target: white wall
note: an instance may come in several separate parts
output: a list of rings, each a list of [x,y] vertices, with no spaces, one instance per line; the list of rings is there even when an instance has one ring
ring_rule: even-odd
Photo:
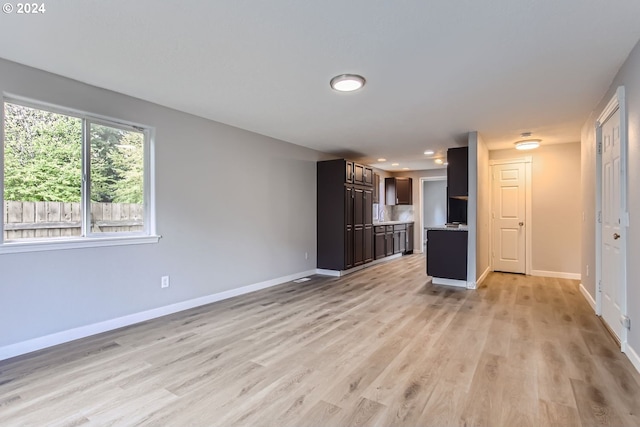
[[[0,348],[27,340],[261,282],[316,269],[316,161],[326,157],[318,152],[94,87],[0,59],[0,91],[106,116],[142,123],[156,128],[156,162],[157,230],[164,237],[156,244],[0,255]],[[171,275],[171,288],[159,289],[161,275]]]
[[[632,51],[603,97],[583,126],[581,144],[582,192],[582,208],[585,218],[582,224],[582,284],[595,300],[594,264],[595,260],[595,157],[595,142],[594,123],[619,86],[625,86],[628,127],[628,207],[630,219],[627,243],[627,284],[628,290],[627,311],[631,318],[632,327],[628,335],[629,357],[634,361],[636,368],[640,370],[640,330],[637,326],[640,321],[640,263],[636,261],[640,258],[640,167],[640,96],[640,41]],[[586,265],[590,265],[590,274],[586,275]]]

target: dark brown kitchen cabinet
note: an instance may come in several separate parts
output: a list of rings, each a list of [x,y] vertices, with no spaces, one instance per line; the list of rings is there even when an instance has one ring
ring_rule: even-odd
[[[373,203],[379,204],[380,202],[380,175],[376,173],[374,173],[373,184]]]
[[[412,205],[412,178],[404,177],[392,177],[390,178],[385,178],[385,204],[390,205]]]
[[[394,235],[393,226],[386,226],[385,229],[386,229],[385,233],[386,239],[386,252],[385,250],[386,256],[394,255]]]
[[[373,175],[373,170],[371,167],[353,162],[348,160],[338,160],[335,162],[344,162],[345,172],[345,177],[344,182],[348,184],[353,184],[365,186],[372,187],[374,178]]]
[[[373,192],[366,188],[363,192],[363,211],[364,219],[363,221],[364,225],[372,225],[373,221]]]
[[[402,224],[393,226],[394,234],[393,240],[394,242],[394,254],[399,253],[404,253],[406,249],[406,224]]]
[[[427,274],[434,277],[461,280],[467,280],[467,255],[468,235],[467,231],[433,230],[427,230],[426,258],[427,262],[426,269]]]
[[[354,162],[350,161],[344,161],[345,163],[345,177],[344,182],[347,183],[353,183],[354,181]]]
[[[408,225],[407,223],[406,238],[406,244],[405,253],[413,253],[414,249],[414,225],[413,223],[409,223]]]
[[[384,226],[375,226],[374,229],[374,247],[375,251],[374,255],[374,259],[378,259],[383,258],[387,256],[386,245],[387,238],[385,228]]]
[[[372,214],[373,202],[373,190],[371,186],[373,179],[373,172],[371,168],[343,159],[317,162],[317,268],[342,271],[370,262],[374,259]]]
[[[448,164],[447,169],[447,175],[448,197],[453,198],[459,198],[466,199],[468,196],[468,147],[459,147],[457,148],[451,148],[447,150],[447,160]]]
[[[367,166],[354,163],[353,166],[354,173],[353,176],[353,183],[366,186],[373,186],[373,169]]]
[[[468,175],[468,147],[461,147],[457,148],[452,148],[447,151],[448,166],[447,167],[447,222],[454,222],[467,223]]]
[[[344,245],[345,249],[344,254],[344,269],[348,269],[354,267],[354,230],[351,226],[345,230],[345,235],[344,233],[345,238]]]
[[[364,252],[364,263],[372,262],[374,258],[374,245],[373,238],[374,240],[373,226],[369,225],[364,227],[364,246],[363,244]]]

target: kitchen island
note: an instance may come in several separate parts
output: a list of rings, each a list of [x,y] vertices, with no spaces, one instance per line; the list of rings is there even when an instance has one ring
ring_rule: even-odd
[[[454,286],[467,288],[467,254],[468,232],[466,226],[461,226],[457,228],[453,228],[442,226],[440,227],[426,227],[427,240],[426,247],[426,271],[427,275],[432,276],[432,283],[434,284]]]

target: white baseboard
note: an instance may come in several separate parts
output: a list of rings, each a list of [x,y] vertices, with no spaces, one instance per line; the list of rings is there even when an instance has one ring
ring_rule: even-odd
[[[335,277],[341,277],[373,266],[381,263],[386,262],[402,257],[404,255],[401,253],[396,254],[375,260],[363,265],[346,270],[342,270],[316,269],[316,274],[325,275]]]
[[[316,274],[329,276],[336,277],[340,277],[341,275],[341,271],[324,269],[316,269]]]
[[[444,278],[432,277],[432,283],[438,285],[444,285],[464,288],[468,288],[468,286],[467,281],[463,280],[460,280]]]
[[[625,342],[624,344],[623,342],[622,350],[627,356],[637,371],[640,373],[640,357],[636,351],[627,343],[629,342]]]
[[[579,285],[579,289],[581,293],[591,307],[594,311],[595,313],[596,307],[596,302],[583,285],[581,282]]]
[[[486,278],[491,271],[491,269],[489,265],[476,281],[476,286],[479,286]],[[475,287],[474,288],[475,290]]]
[[[274,286],[307,276],[315,274],[317,270],[313,269],[237,288],[161,307],[79,327],[32,339],[0,347],[0,361],[17,356],[90,336],[153,319],[204,305],[256,291]]]
[[[581,273],[556,272],[552,271],[536,270],[532,270],[531,273],[532,276],[550,277],[555,278],[570,279],[577,280],[581,280]]]

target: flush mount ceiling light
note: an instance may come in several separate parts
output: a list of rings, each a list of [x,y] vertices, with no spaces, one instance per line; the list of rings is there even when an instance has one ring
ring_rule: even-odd
[[[518,141],[514,143],[516,150],[529,150],[534,149],[539,147],[541,140],[539,139],[531,139],[532,132],[525,132],[521,134],[522,140]]]
[[[342,74],[335,77],[331,79],[330,84],[331,88],[337,91],[344,92],[349,92],[357,90],[364,86],[366,81],[363,76],[352,74]]]
[[[435,152],[432,150],[426,150],[425,152],[424,150],[424,155],[433,155]]]
[[[399,163],[392,163],[392,166],[399,166]]]

